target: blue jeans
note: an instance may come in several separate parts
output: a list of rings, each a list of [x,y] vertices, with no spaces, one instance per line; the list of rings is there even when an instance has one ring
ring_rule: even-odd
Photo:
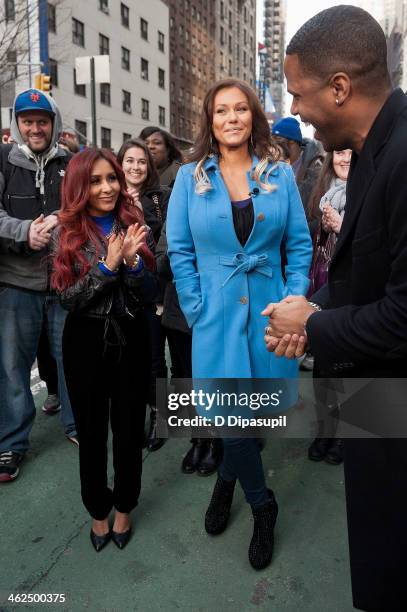
[[[61,406],[61,419],[66,434],[72,435],[76,434],[75,425],[65,381],[62,359],[62,335],[67,312],[62,309],[56,296],[29,293],[19,289],[7,287],[0,287],[0,451],[13,451],[24,454],[29,446],[28,438],[35,418],[35,406],[30,387],[31,368],[35,360],[43,322],[47,328],[51,352],[57,362],[58,378],[58,389]]]

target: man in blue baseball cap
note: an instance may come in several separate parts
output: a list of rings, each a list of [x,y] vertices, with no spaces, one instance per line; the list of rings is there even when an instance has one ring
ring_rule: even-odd
[[[291,165],[295,175],[297,184],[306,214],[308,219],[308,204],[311,193],[321,170],[324,154],[324,152],[320,144],[313,140],[309,139],[303,139],[299,121],[293,117],[285,117],[274,124],[272,128],[272,133],[276,141],[280,146],[283,152],[283,156]]]
[[[51,351],[57,363],[61,418],[68,440],[77,441],[74,421],[64,380],[61,344],[66,313],[62,309],[56,296],[49,290],[49,271],[46,262],[52,230],[57,224],[57,212],[60,207],[60,187],[70,155],[56,144],[62,128],[61,116],[55,101],[40,90],[30,89],[16,95],[10,131],[14,144],[0,146],[0,153],[0,391],[2,419],[0,425],[0,483],[14,480],[18,476],[20,463],[29,446],[28,439],[35,415],[35,407],[30,388],[30,372],[36,357],[42,327],[47,329]]]

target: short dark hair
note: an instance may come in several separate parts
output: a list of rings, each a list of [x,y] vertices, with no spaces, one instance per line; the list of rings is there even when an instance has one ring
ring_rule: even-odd
[[[141,131],[139,135],[139,139],[145,140],[153,134],[158,132],[162,137],[168,151],[168,158],[169,162],[177,161],[182,163],[182,155],[180,151],[176,145],[174,140],[170,134],[166,131],[158,127],[154,126],[148,126]]]
[[[353,80],[358,81],[359,89],[364,92],[368,90],[372,96],[375,90],[381,92],[389,87],[391,83],[387,65],[387,50],[385,34],[377,21],[367,12],[357,7],[348,5],[339,5],[320,12],[305,23],[296,33],[291,40],[286,50],[287,55],[297,55],[302,68],[305,73],[324,80],[336,72],[346,72]]]

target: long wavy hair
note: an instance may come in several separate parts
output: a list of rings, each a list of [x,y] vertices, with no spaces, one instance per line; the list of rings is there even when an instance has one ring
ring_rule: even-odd
[[[117,160],[121,167],[122,166],[124,157],[127,151],[131,148],[136,147],[141,149],[145,154],[147,162],[147,176],[143,184],[140,189],[140,196],[147,190],[159,186],[160,182],[159,175],[150,152],[144,140],[137,138],[132,138],[123,143],[117,155]]]
[[[196,190],[197,194],[203,194],[211,190],[211,182],[204,168],[205,161],[211,156],[220,154],[219,148],[212,129],[214,109],[214,101],[217,93],[223,89],[235,87],[246,95],[252,115],[252,131],[249,143],[249,153],[258,157],[259,161],[253,172],[253,177],[260,187],[268,191],[273,191],[273,186],[268,183],[269,176],[281,154],[279,148],[271,134],[268,122],[259,100],[253,89],[244,81],[232,78],[228,78],[219,81],[212,86],[206,94],[203,105],[200,123],[200,130],[193,148],[186,161],[197,163],[194,175],[196,183]],[[270,164],[271,166],[262,180],[263,175]]]
[[[319,206],[322,197],[329,189],[333,180],[336,176],[336,174],[333,165],[333,153],[329,152],[325,156],[321,170],[318,176],[318,178],[310,195],[308,203],[308,220],[319,220],[322,215]]]
[[[107,247],[106,239],[88,212],[87,208],[91,183],[92,168],[97,160],[104,159],[111,164],[120,184],[120,191],[114,211],[118,221],[124,228],[134,223],[145,224],[141,211],[136,207],[132,205],[132,201],[127,192],[125,180],[123,172],[112,152],[107,149],[87,149],[75,155],[68,164],[62,185],[61,198],[61,210],[58,216],[57,241],[53,259],[53,271],[51,277],[51,286],[59,292],[74,284],[78,280],[86,275],[99,256],[102,243]],[[154,257],[146,244],[139,250],[144,262],[149,269],[154,269]],[[90,262],[84,252],[84,246],[94,246],[95,254],[94,260]]]

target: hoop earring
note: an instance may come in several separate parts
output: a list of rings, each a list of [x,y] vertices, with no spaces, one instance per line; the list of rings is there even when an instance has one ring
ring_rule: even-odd
[[[339,100],[337,97],[335,101],[337,105],[338,107],[340,104]]]

